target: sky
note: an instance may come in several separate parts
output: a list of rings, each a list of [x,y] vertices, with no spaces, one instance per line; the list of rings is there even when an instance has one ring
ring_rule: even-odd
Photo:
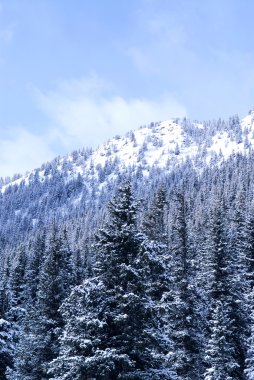
[[[254,2],[250,0],[99,0],[0,0],[0,177],[11,176],[15,173],[24,173],[59,155],[63,155],[83,147],[96,147],[117,134],[122,134],[150,122],[185,116],[194,120],[225,119],[235,114],[243,118],[254,105],[254,49],[253,26]]]

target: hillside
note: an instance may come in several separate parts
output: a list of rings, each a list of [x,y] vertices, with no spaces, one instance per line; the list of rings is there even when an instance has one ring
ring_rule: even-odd
[[[225,122],[221,120],[199,123],[183,119],[153,123],[130,132],[124,137],[117,136],[95,150],[84,149],[56,159],[27,174],[2,183],[0,202],[0,378],[4,380],[39,380],[43,379],[90,380],[140,379],[165,380],[250,380],[254,370],[253,360],[254,218],[253,196],[254,192],[254,112],[240,122],[236,115]]]
[[[129,132],[124,136],[116,136],[95,150],[89,149],[81,149],[63,157],[59,157],[24,175],[16,175],[12,180],[2,181],[0,203],[0,237],[4,245],[13,243],[22,240],[24,236],[39,225],[46,225],[55,218],[62,221],[72,218],[79,218],[92,214],[89,218],[92,225],[97,211],[101,214],[102,221],[104,205],[108,202],[118,185],[125,178],[131,178],[135,184],[135,191],[142,197],[153,192],[156,183],[185,167],[194,169],[197,175],[201,174],[206,167],[216,167],[233,155],[240,153],[248,155],[254,145],[254,113],[250,112],[241,122],[237,116],[232,117],[227,121],[192,122],[185,119],[177,119],[154,123]],[[147,194],[143,194],[146,187]],[[99,222],[94,221],[94,226]]]
[[[135,171],[142,171],[144,175],[148,175],[151,168],[159,168],[169,172],[189,159],[197,168],[201,168],[208,164],[227,159],[232,153],[248,153],[254,144],[254,111],[250,111],[249,115],[240,121],[238,116],[231,117],[228,121],[193,122],[185,119],[175,119],[154,123],[129,132],[124,136],[116,136],[94,150],[88,149],[79,150],[63,157],[58,157],[52,162],[43,164],[41,168],[35,170],[23,176],[17,175],[18,179],[7,180],[7,184],[2,179],[2,194],[10,186],[18,185],[22,183],[29,184],[32,180],[34,175],[38,175],[41,182],[52,176],[55,171],[61,172],[67,180],[80,174],[83,178],[97,180],[101,183],[106,179],[112,179],[116,173],[125,172],[128,167]]]

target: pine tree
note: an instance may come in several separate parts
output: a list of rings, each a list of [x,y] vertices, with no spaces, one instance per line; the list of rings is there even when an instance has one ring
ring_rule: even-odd
[[[3,325],[8,331],[8,340],[11,344],[8,349],[9,363],[8,368],[6,372],[12,369],[17,348],[20,341],[22,335],[23,323],[26,314],[25,301],[26,303],[25,286],[25,274],[27,259],[26,253],[24,245],[21,245],[17,251],[16,255],[13,257],[13,261],[10,269],[5,290],[6,294],[6,310],[3,316]]]
[[[9,322],[2,318],[0,318],[0,380],[6,380],[6,370],[7,368],[12,366],[13,360],[13,338],[11,329],[11,325]]]
[[[25,279],[25,284],[26,302],[29,307],[34,307],[36,300],[36,295],[38,290],[40,269],[42,264],[43,257],[45,253],[46,235],[46,231],[44,230],[40,233],[39,233],[35,240],[32,244],[30,249],[30,253],[27,259],[27,266],[24,281]]]
[[[233,211],[233,218],[229,218],[234,221],[229,225],[231,231],[227,233],[233,237],[229,240],[227,256],[231,259],[229,265],[230,269],[228,282],[230,283],[230,290],[232,297],[231,308],[232,306],[232,317],[234,321],[234,331],[233,340],[237,358],[238,366],[237,375],[239,379],[245,380],[244,367],[245,365],[247,341],[249,333],[249,329],[248,325],[250,324],[249,312],[246,301],[250,288],[250,281],[247,275],[249,268],[250,270],[248,259],[249,259],[251,234],[246,229],[246,191],[243,189],[237,194]]]
[[[27,258],[24,246],[21,246],[18,250],[15,256],[12,264],[8,281],[8,310],[6,314],[7,319],[14,325],[18,328],[25,314],[25,274],[26,268]]]
[[[188,240],[188,236],[186,214],[186,208],[184,196],[180,191],[174,195],[175,214],[173,219],[171,239],[171,260],[169,268],[169,274],[171,278],[171,290],[168,296],[168,314],[169,331],[172,342],[172,350],[168,361],[180,379],[197,379],[197,363],[198,349],[194,331],[194,324],[193,293],[190,286],[189,277],[189,263]]]
[[[59,351],[59,347],[58,338],[63,327],[63,320],[59,310],[64,298],[69,294],[72,283],[72,266],[71,253],[69,249],[66,233],[61,238],[55,224],[49,234],[49,239],[46,248],[40,239],[36,241],[38,252],[42,253],[41,249],[45,248],[40,268],[37,289],[34,302],[29,305],[30,306],[23,324],[23,330],[21,335],[19,344],[17,345],[14,364],[14,368],[8,371],[8,379],[13,380],[39,380],[48,378],[47,371],[47,366],[50,361],[56,357]],[[34,283],[32,283],[31,294],[34,294]]]
[[[254,378],[254,302],[253,304],[254,298],[254,291],[253,289],[250,295],[251,305],[250,328],[250,335],[248,341],[248,348],[245,363],[245,368],[246,380],[253,380]]]
[[[230,317],[231,312],[228,308],[228,304],[218,299],[210,322],[211,324],[211,335],[206,352],[206,358],[209,365],[204,378],[206,380],[233,380],[237,379],[234,374],[239,366],[235,358],[236,353],[234,348],[232,332],[234,322]]]
[[[242,349],[241,342],[242,336],[239,336],[239,331],[242,327],[237,302],[237,295],[235,292],[235,283],[233,278],[237,273],[232,255],[232,250],[228,251],[227,236],[225,226],[225,222],[222,216],[222,204],[217,203],[211,215],[207,251],[206,273],[207,289],[209,295],[210,309],[209,327],[210,331],[210,337],[206,354],[207,371],[206,372],[206,380],[229,379],[244,379],[242,360]]]
[[[151,253],[137,227],[137,206],[132,194],[131,187],[129,182],[121,187],[113,200],[109,204],[109,219],[106,225],[99,233],[96,247],[97,259],[94,277],[86,280],[82,284],[74,289],[61,308],[66,324],[64,332],[61,337],[61,349],[59,357],[53,361],[49,372],[54,379],[76,380],[81,379],[111,380],[118,379],[171,379],[171,372],[165,369],[163,365],[165,358],[163,350],[163,338],[157,336],[154,328],[156,324],[151,299],[146,293],[147,281],[150,275]]]
[[[247,287],[250,293],[254,286],[254,223],[253,210],[251,210],[251,212],[245,219],[245,238],[242,242],[243,245],[244,243],[245,253],[245,271],[244,276],[245,274],[245,280],[247,283]]]
[[[150,240],[154,240],[161,243],[165,243],[167,239],[167,219],[168,209],[167,192],[165,186],[161,186],[156,193],[153,201],[151,206],[149,210],[146,214],[143,223],[143,227],[145,232]]]

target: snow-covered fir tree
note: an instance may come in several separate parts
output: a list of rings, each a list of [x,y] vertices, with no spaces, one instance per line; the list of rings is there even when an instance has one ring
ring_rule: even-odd
[[[180,379],[192,380],[196,378],[198,372],[197,363],[198,349],[194,329],[193,293],[190,285],[188,239],[185,198],[183,193],[178,192],[173,195],[174,203],[174,212],[171,239],[170,250],[171,260],[169,268],[169,273],[171,276],[171,290],[169,294],[168,305],[170,332],[172,343],[172,349],[169,359],[172,367],[176,372]]]
[[[105,379],[170,379],[171,372],[164,367],[165,358],[163,337],[155,328],[157,324],[156,318],[147,289],[151,268],[156,263],[156,259],[151,260],[146,241],[137,228],[137,205],[132,193],[130,184],[126,183],[118,190],[117,194],[109,205],[109,219],[104,228],[100,230],[96,247],[96,268],[93,276],[74,289],[61,308],[66,324],[64,331],[61,337],[61,348],[59,357],[51,363],[49,374],[55,379]]]

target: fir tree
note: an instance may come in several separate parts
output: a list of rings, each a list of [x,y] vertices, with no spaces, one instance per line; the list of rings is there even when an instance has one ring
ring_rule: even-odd
[[[153,201],[149,210],[146,214],[143,223],[143,227],[145,232],[150,240],[154,240],[161,243],[166,243],[167,239],[167,223],[168,209],[167,192],[164,185],[156,193]]]
[[[238,331],[242,328],[241,319],[239,315],[239,308],[236,302],[238,298],[235,292],[235,284],[232,276],[237,274],[234,264],[234,261],[226,244],[227,236],[225,229],[225,222],[222,217],[222,204],[216,204],[211,216],[208,242],[207,249],[207,280],[210,305],[210,316],[209,321],[210,337],[206,354],[206,361],[208,368],[206,372],[206,379],[212,380],[223,379],[244,379],[243,371],[241,347],[241,343]]]
[[[194,331],[194,323],[193,294],[189,280],[189,263],[188,240],[185,199],[183,193],[175,193],[174,198],[175,214],[173,218],[172,227],[171,242],[170,246],[171,250],[171,260],[169,268],[169,274],[171,277],[171,290],[168,296],[168,314],[169,331],[172,344],[171,354],[169,357],[169,363],[180,378],[188,380],[197,378],[197,365],[198,349]]]
[[[52,362],[49,373],[56,379],[76,380],[83,379],[111,380],[118,379],[171,379],[171,372],[165,369],[163,362],[165,361],[162,338],[157,336],[154,329],[156,325],[151,300],[146,292],[146,281],[149,276],[151,263],[149,259],[150,256],[142,235],[137,230],[137,206],[132,194],[131,187],[128,182],[120,188],[113,201],[109,203],[109,221],[98,235],[96,268],[94,277],[85,281],[73,290],[61,309],[66,322],[65,330],[61,337],[61,349],[59,357]]]
[[[254,302],[253,304],[254,298],[254,291],[252,290],[250,297],[252,307],[251,308],[250,329],[250,335],[248,341],[248,347],[245,364],[245,368],[246,380],[253,380],[254,378]]]
[[[228,304],[217,299],[215,308],[210,322],[211,324],[211,335],[206,352],[206,359],[209,366],[205,374],[205,380],[233,380],[237,379],[234,374],[239,366],[235,358],[235,354],[236,354],[233,343],[233,338],[232,333],[234,321],[230,317],[231,312],[228,308]]]
[[[13,360],[13,338],[11,329],[11,325],[9,322],[2,318],[0,318],[0,380],[6,380],[6,370],[7,368],[12,366]]]
[[[8,371],[8,379],[13,380],[39,380],[48,378],[47,371],[47,366],[50,361],[58,355],[59,349],[58,338],[61,332],[63,325],[63,320],[59,310],[60,306],[70,290],[72,284],[72,276],[71,253],[68,247],[66,234],[61,238],[57,229],[54,225],[49,236],[49,240],[45,248],[38,278],[38,283],[35,302],[31,304],[26,317],[23,323],[23,328],[19,343],[17,346],[14,364],[14,368]],[[41,249],[44,245],[39,244],[36,248]],[[32,286],[31,290],[35,289],[33,283]],[[36,243],[41,243],[40,238]]]

